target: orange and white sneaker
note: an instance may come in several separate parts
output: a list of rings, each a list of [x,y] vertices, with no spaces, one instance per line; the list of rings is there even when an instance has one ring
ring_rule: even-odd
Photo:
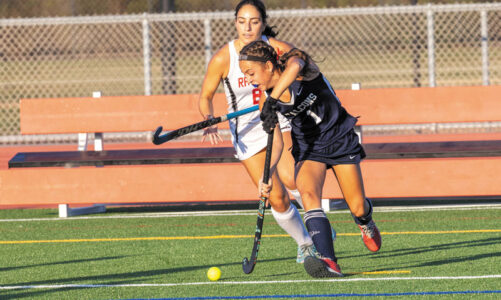
[[[307,273],[311,276],[315,278],[336,277],[344,277],[338,264],[332,260],[328,258],[321,258],[313,256],[306,256],[304,263],[304,267]]]
[[[362,239],[367,249],[373,252],[377,252],[381,247],[382,242],[380,233],[374,221],[372,219],[368,224],[364,225],[358,225],[361,231],[362,235]]]

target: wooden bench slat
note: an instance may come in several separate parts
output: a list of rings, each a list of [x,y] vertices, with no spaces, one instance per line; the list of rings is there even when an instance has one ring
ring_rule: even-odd
[[[185,164],[134,166],[123,166],[96,168],[24,168],[0,170],[0,179],[2,190],[0,205],[38,204],[127,203],[172,203],[218,201],[258,201],[257,190],[241,163],[226,164]],[[501,195],[501,187],[497,176],[501,167],[501,157],[474,158],[422,159],[396,160],[366,160],[361,164],[367,196],[371,198],[436,197],[480,197]],[[323,193],[324,198],[339,199],[343,197],[333,173],[328,171]]]
[[[501,121],[501,85],[493,85],[489,86],[459,86],[437,87],[403,88],[343,90],[336,91],[342,103],[352,115],[359,116],[359,125],[409,124],[436,123],[473,122]]]
[[[161,125],[166,130],[172,130],[202,121],[198,108],[198,94],[186,94],[184,95],[123,96],[110,96],[99,98],[68,98],[20,99],[21,130],[23,134],[74,133],[152,131]],[[340,90],[336,91],[342,103],[352,115],[360,116],[358,125],[409,124],[436,123],[501,121],[501,85],[486,86],[401,88],[355,90]],[[216,94],[214,99],[215,115],[226,114],[227,103],[224,94]],[[219,125],[220,128],[228,128],[228,122],[224,122]]]
[[[234,147],[215,147],[213,148],[191,148],[185,149],[181,148],[167,149],[144,149],[97,151],[70,151],[48,152],[21,152],[15,155],[9,162],[9,168],[44,167],[67,167],[90,166],[125,165],[166,164],[203,163],[218,163],[239,162],[235,155]]]
[[[202,148],[146,149],[96,151],[71,151],[49,152],[22,152],[15,155],[9,162],[9,168],[42,167],[67,167],[90,166],[123,165],[166,164],[199,163],[219,163],[238,162],[233,147],[206,147]],[[493,140],[489,141],[465,141],[443,142],[395,143],[383,143],[365,144],[364,147],[367,153],[367,159],[423,158],[468,157],[484,157],[501,156],[501,141]]]
[[[20,99],[20,125],[22,134],[47,134],[70,133],[119,132],[153,131],[159,126],[163,126],[165,130],[172,130],[202,121],[198,108],[198,95],[194,94],[176,95],[130,96],[110,96],[99,98],[84,97],[78,98],[54,98]],[[216,115],[226,114],[227,104],[223,94],[216,94],[214,101]],[[224,122],[219,125],[220,128],[228,128],[228,122]]]

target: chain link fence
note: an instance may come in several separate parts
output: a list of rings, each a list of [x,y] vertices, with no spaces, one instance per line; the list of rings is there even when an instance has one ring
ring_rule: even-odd
[[[164,13],[175,12],[179,13],[190,12],[205,12],[232,11],[241,0],[104,0],[22,0],[0,0],[0,18],[25,18],[77,16],[104,15],[119,15],[149,13]],[[479,3],[497,2],[494,0],[263,0],[268,10],[293,9],[320,8],[362,7],[375,6],[407,5],[426,4]]]
[[[70,97],[90,96],[93,91],[101,91],[104,96],[199,93],[207,62],[218,49],[236,36],[233,11],[206,13],[181,13],[23,19],[0,19],[0,136],[19,136],[19,98]],[[401,6],[387,7],[324,9],[269,10],[269,23],[277,27],[280,39],[290,42],[311,54],[336,89],[349,89],[352,83],[357,82],[365,88],[447,86],[501,84],[501,3],[486,4]]]

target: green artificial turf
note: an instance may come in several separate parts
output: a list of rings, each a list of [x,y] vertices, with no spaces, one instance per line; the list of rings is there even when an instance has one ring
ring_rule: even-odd
[[[501,274],[501,208],[485,209],[430,209],[422,211],[389,211],[377,209],[374,216],[383,237],[383,248],[377,253],[370,253],[361,242],[359,231],[346,210],[327,214],[338,235],[335,245],[338,262],[346,276],[341,279],[315,280],[308,276],[301,265],[295,262],[296,244],[277,225],[268,210],[265,216],[262,242],[256,267],[251,275],[242,273],[241,260],[251,254],[256,217],[255,210],[247,210],[242,213],[201,216],[178,216],[185,213],[108,213],[80,218],[57,219],[55,210],[0,210],[0,279],[0,299],[119,299],[142,298],[234,297],[260,296],[274,298],[282,295],[293,298],[325,299],[325,295],[354,294],[363,298],[385,293],[395,295],[392,299],[407,299],[410,293],[448,292],[444,295],[426,294],[427,298],[466,298],[478,296],[484,299],[497,299],[500,293],[472,294],[452,294],[456,291],[501,291],[501,277],[484,277]],[[212,265],[222,269],[222,278],[217,282],[210,282],[205,274]],[[485,276],[460,280],[459,276]]]

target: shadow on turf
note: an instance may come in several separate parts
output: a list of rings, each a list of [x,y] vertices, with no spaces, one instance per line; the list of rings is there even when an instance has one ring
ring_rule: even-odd
[[[90,284],[101,284],[105,285],[128,284],[140,284],[144,282],[151,282],[149,277],[170,274],[178,272],[184,272],[198,270],[202,270],[205,275],[205,271],[214,265],[201,265],[195,266],[179,268],[171,268],[147,271],[143,271],[115,274],[111,274],[92,276],[67,278],[55,280],[46,280],[18,283],[14,286],[60,285],[69,284]],[[61,288],[46,289],[14,290],[0,290],[0,299],[8,299],[31,298],[50,295],[52,293],[71,290],[84,289],[88,287],[63,287]],[[255,271],[263,264],[267,262],[290,260],[295,260],[295,257],[289,257],[287,258],[279,258],[258,260]],[[280,274],[266,275],[262,277],[272,277],[296,274],[298,272],[292,272]],[[241,265],[241,262],[235,262],[233,263],[217,265],[221,267],[228,266]],[[242,270],[242,276],[233,277],[230,279],[249,278],[248,275],[244,275]],[[77,262],[85,262],[91,260],[85,259],[86,260],[70,261],[70,263]],[[63,264],[68,262],[61,262],[57,263],[51,263],[46,265],[59,264]],[[97,259],[92,259],[92,261],[109,259],[107,258],[99,258]],[[229,280],[224,278],[219,281]],[[10,283],[10,286],[15,285]]]
[[[51,293],[56,292],[60,292],[89,289],[86,287],[76,287],[74,288],[70,287],[62,287],[64,288],[42,290],[44,289],[37,289],[36,291],[30,290],[29,291],[23,290],[9,290],[11,291],[4,290],[0,291],[0,299],[4,300],[11,299],[19,299],[24,298],[31,299],[40,297],[47,296]],[[126,281],[118,281],[114,282],[107,283],[110,284],[126,284],[131,283]],[[57,298],[52,298],[55,299]]]
[[[433,258],[433,252],[454,249],[459,256],[462,253],[460,249],[493,245],[499,245],[501,242],[501,237],[494,238],[482,239],[440,244],[434,245],[401,249],[390,251],[384,251],[384,248],[381,252],[375,253],[369,253],[364,256],[371,259],[383,259],[394,258],[400,256],[414,255],[418,254],[429,253],[430,258]],[[495,252],[493,253],[488,253],[471,256],[461,256],[440,260],[430,261],[417,264],[413,264],[403,265],[399,267],[391,267],[391,269],[404,269],[416,267],[426,267],[443,265],[460,262],[478,260],[488,258],[501,257],[501,252]],[[360,255],[352,255],[348,256],[340,256],[339,259],[354,258],[360,257]],[[375,269],[368,272],[388,270],[388,265],[386,265],[384,269]]]
[[[83,259],[55,262],[40,264],[27,265],[19,266],[14,267],[0,268],[0,272],[5,271],[17,270],[22,269],[35,267],[46,266],[57,265],[68,264],[79,263],[92,262],[108,260],[119,259],[127,257],[130,257],[130,255],[128,256],[116,256],[96,258]]]
[[[258,209],[258,200],[250,200],[246,201],[193,203],[141,203],[125,205],[121,204],[114,206],[111,204],[106,204],[106,211],[110,213],[131,213],[154,212],[172,212],[195,211],[245,210],[252,209]],[[452,197],[402,198],[370,198],[373,202],[374,206],[400,206],[405,205],[410,206],[433,205],[438,205],[459,204],[463,205],[470,204],[501,204],[501,199],[498,197],[487,196],[485,197]],[[299,208],[297,201],[293,200],[291,201]],[[343,201],[343,199],[332,199],[334,200]]]

